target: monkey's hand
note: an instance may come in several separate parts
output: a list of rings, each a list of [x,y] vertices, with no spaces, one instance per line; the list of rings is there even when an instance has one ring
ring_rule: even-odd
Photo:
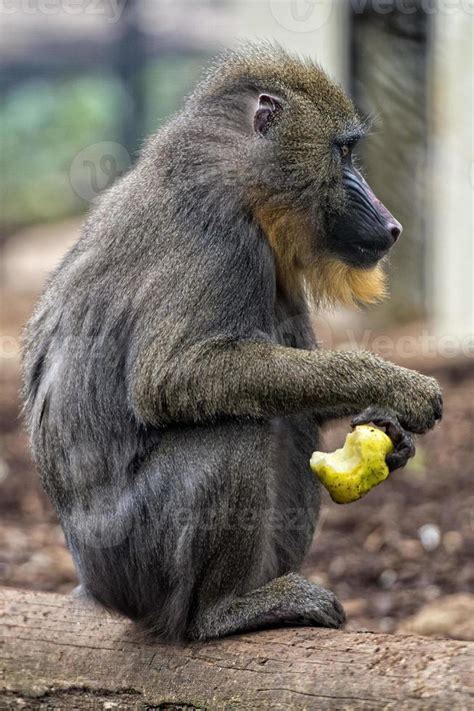
[[[353,418],[351,422],[352,428],[360,425],[372,423],[378,427],[383,428],[394,445],[394,450],[386,456],[385,460],[390,472],[405,466],[409,458],[413,457],[415,453],[415,445],[414,436],[402,428],[395,413],[379,407],[371,406]]]
[[[441,420],[443,407],[442,394],[439,384],[434,378],[423,375],[415,371],[403,368],[397,368],[388,382],[389,388],[388,399],[380,404],[396,414],[399,423],[403,429],[416,434],[422,434],[433,428],[437,420]]]

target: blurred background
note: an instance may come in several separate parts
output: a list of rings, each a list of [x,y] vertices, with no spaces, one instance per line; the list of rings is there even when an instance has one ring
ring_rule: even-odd
[[[46,277],[78,235],[82,218],[101,193],[134,164],[143,139],[176,111],[209,60],[217,51],[246,39],[275,39],[292,51],[314,57],[352,95],[362,114],[373,117],[373,134],[359,152],[370,184],[405,228],[389,266],[391,299],[368,311],[324,313],[314,319],[322,346],[370,348],[387,358],[437,376],[445,389],[445,418],[435,431],[418,440],[418,454],[411,464],[360,502],[341,508],[326,499],[320,529],[304,568],[308,576],[334,589],[346,604],[350,629],[404,630],[474,639],[474,488],[474,356],[473,197],[474,193],[473,112],[474,3],[463,0],[0,0],[0,70],[2,139],[0,157],[1,206],[0,231],[1,324],[0,330],[0,585],[66,592],[76,585],[74,570],[55,516],[40,487],[30,456],[20,413],[19,358],[21,332]],[[325,432],[325,449],[341,446],[349,426],[344,421]]]

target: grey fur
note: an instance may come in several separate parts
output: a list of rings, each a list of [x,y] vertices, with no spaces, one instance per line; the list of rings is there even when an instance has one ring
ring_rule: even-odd
[[[294,623],[340,626],[344,613],[333,595],[295,574],[312,540],[320,502],[319,485],[309,470],[308,459],[318,444],[317,425],[329,417],[353,414],[374,403],[392,408],[410,431],[425,431],[441,413],[437,382],[367,354],[317,350],[304,298],[285,296],[276,283],[273,252],[252,212],[254,187],[289,193],[288,174],[278,182],[277,158],[271,153],[271,142],[252,133],[252,109],[259,91],[273,91],[289,103],[296,90],[266,68],[268,61],[291,62],[278,50],[263,49],[230,56],[202,83],[181,112],[147,144],[136,167],[104,196],[85,224],[83,234],[52,276],[27,328],[24,353],[25,405],[35,458],[46,490],[58,511],[85,592],[104,605],[137,620],[164,639],[205,638],[273,624]],[[294,204],[308,197],[293,170]],[[316,186],[321,179],[322,168],[314,167]]]

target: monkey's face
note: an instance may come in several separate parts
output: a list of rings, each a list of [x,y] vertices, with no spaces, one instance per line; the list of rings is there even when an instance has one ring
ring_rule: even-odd
[[[352,149],[365,132],[350,102],[339,88],[334,86],[324,76],[319,78],[317,88],[313,97],[306,92],[303,96],[293,93],[283,97],[260,93],[254,117],[254,129],[273,151],[272,189],[280,193],[290,212],[297,211],[307,224],[314,258],[320,257],[322,253],[351,267],[372,268],[384,257],[402,233],[401,225],[375,195],[352,161]]]
[[[355,141],[345,140],[341,143],[338,139],[335,144],[335,149],[340,153],[341,180],[343,195],[342,209],[334,215],[328,215],[327,248],[346,264],[357,267],[372,267],[385,256],[401,235],[402,226],[375,195],[360,173],[352,163],[352,148]]]

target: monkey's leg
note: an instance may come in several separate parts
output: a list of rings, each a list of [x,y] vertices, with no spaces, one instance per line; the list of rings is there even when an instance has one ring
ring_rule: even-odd
[[[201,640],[268,627],[286,625],[299,625],[338,628],[342,626],[345,620],[345,614],[342,606],[333,593],[295,573],[290,573],[273,580],[263,586],[240,597],[224,601],[197,615],[188,629],[187,636],[194,640]]]

